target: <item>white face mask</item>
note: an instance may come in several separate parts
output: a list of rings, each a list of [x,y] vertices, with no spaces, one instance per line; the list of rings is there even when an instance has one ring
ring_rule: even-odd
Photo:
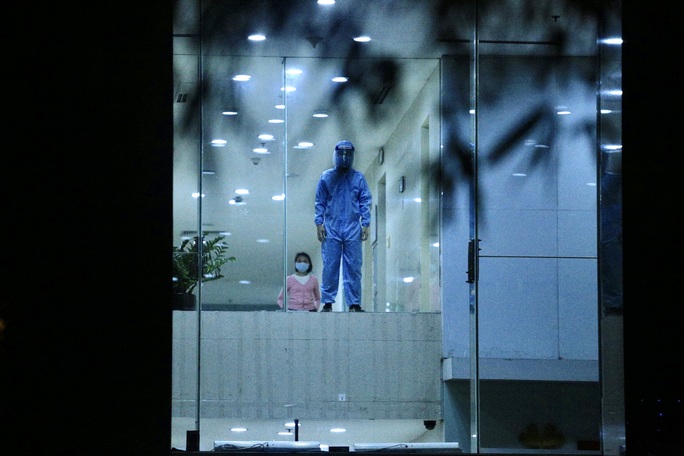
[[[296,264],[295,262],[295,267],[298,272],[305,272],[309,269],[309,265],[308,263],[298,262]]]

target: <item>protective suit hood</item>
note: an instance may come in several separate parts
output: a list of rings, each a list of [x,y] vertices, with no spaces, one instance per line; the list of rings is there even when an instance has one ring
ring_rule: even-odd
[[[339,170],[346,170],[352,167],[354,159],[354,155],[355,151],[354,145],[349,141],[344,140],[337,143],[334,150],[333,157],[333,166]]]

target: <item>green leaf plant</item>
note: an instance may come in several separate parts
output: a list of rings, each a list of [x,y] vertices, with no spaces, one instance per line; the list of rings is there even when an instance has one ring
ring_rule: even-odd
[[[180,246],[173,246],[173,289],[175,294],[192,294],[199,282],[199,270],[198,263],[200,256],[200,239],[198,235],[192,238],[183,240]],[[221,267],[227,263],[236,261],[235,257],[225,257],[228,245],[223,243],[224,235],[209,239],[203,234],[201,246],[202,282],[214,281],[224,277],[221,273]]]

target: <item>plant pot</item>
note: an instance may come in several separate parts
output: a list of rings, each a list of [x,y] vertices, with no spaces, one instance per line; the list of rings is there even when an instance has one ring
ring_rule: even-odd
[[[177,293],[173,295],[173,310],[196,310],[197,306],[196,297],[194,294],[186,293]]]

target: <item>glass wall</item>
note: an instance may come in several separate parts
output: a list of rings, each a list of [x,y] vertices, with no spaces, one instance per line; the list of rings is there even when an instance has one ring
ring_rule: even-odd
[[[584,6],[573,2],[397,1],[380,2],[250,1],[179,1],[175,29],[174,266],[178,296],[174,304],[173,447],[186,447],[186,430],[200,431],[200,449],[211,450],[218,442],[303,440],[346,446],[362,443],[456,444],[466,452],[504,452],[515,449],[615,454],[621,441],[619,353],[602,353],[622,336],[620,311],[604,311],[621,274],[620,251],[612,237],[619,191],[619,95],[596,88],[619,79],[619,56],[601,40],[618,31],[618,4]],[[342,273],[332,313],[299,312],[277,303],[300,251],[311,255],[314,276],[323,280],[323,259],[314,221],[317,184],[322,173],[333,166],[333,149],[339,140],[350,140],[356,147],[353,168],[362,172],[372,195],[370,237],[362,243],[361,302],[365,315],[349,315]],[[606,389],[601,378],[611,378],[611,419],[605,413]],[[602,432],[607,419],[613,431],[609,440]],[[349,428],[346,434],[329,434],[336,426]]]

